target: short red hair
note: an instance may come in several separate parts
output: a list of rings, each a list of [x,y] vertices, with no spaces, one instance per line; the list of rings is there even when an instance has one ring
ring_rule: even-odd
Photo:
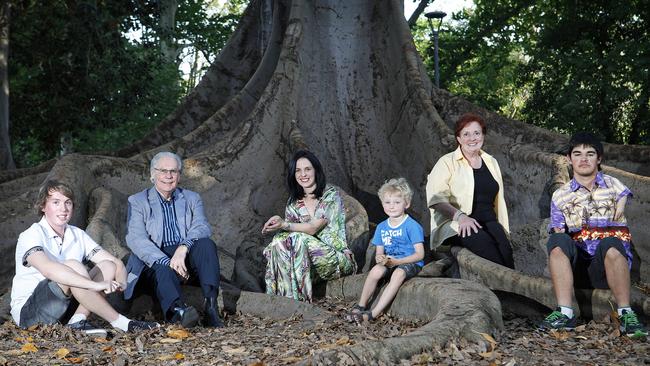
[[[460,132],[469,124],[472,122],[477,122],[481,126],[482,132],[485,136],[487,130],[486,129],[486,125],[483,118],[473,113],[466,113],[462,115],[456,122],[455,127],[455,136],[458,137],[460,136]]]

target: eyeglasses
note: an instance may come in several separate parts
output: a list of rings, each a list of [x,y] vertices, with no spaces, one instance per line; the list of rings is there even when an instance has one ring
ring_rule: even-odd
[[[480,131],[475,131],[471,132],[467,131],[462,133],[461,136],[461,137],[466,138],[481,137],[479,136],[483,135],[482,131],[478,130]]]
[[[155,168],[153,169],[165,175],[171,175],[175,176],[179,174],[180,172],[180,170],[174,169],[161,169]]]

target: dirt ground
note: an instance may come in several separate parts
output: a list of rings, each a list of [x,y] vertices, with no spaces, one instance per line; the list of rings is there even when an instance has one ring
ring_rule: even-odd
[[[70,364],[93,365],[280,365],[300,363],[312,354],[372,339],[399,336],[417,328],[420,324],[401,322],[387,315],[372,323],[348,323],[344,318],[345,311],[353,304],[322,300],[317,304],[332,312],[332,317],[325,321],[315,322],[295,318],[277,321],[240,314],[229,315],[226,319],[227,328],[215,330],[200,328],[185,330],[167,325],[160,329],[136,334],[128,334],[112,331],[107,338],[91,338],[72,331],[60,325],[44,326],[29,330],[21,330],[10,322],[5,322],[0,328],[0,365],[66,365]],[[534,321],[506,315],[505,329],[488,338],[488,345],[468,344],[462,341],[449,342],[445,347],[401,361],[402,365],[593,365],[637,365],[650,364],[650,342],[643,340],[632,341],[619,336],[616,325],[608,319],[587,323],[570,333],[540,333],[534,330]]]

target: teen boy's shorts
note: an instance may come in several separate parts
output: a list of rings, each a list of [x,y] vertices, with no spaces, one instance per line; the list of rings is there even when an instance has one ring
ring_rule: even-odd
[[[20,322],[19,326],[23,328],[27,328],[35,324],[53,324],[58,322],[66,313],[71,303],[71,297],[66,296],[58,284],[47,279],[43,279],[36,287],[34,291],[25,303],[20,312]]]
[[[604,238],[599,243],[594,256],[590,256],[585,250],[577,247],[571,237],[564,233],[552,233],[547,244],[547,250],[549,254],[555,247],[559,247],[567,257],[572,264],[574,279],[574,286],[578,288],[593,289],[591,288],[605,289],[609,288],[607,281],[605,269],[605,255],[610,248],[613,248],[621,253],[626,259],[627,257],[624,246],[620,239],[613,237]]]

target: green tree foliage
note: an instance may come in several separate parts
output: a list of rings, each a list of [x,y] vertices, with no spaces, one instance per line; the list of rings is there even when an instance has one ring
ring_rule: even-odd
[[[650,4],[647,0],[583,1],[477,0],[474,7],[454,15],[454,20],[444,24],[440,42],[441,86],[478,104],[509,116],[564,133],[586,130],[600,134],[606,141],[618,143],[650,144],[650,70],[649,18]],[[415,37],[429,70],[433,69],[432,55],[426,21],[422,19],[414,30]]]
[[[197,79],[204,74],[207,68],[215,59],[234,31],[248,0],[232,0],[222,4],[218,1],[192,0],[180,1],[176,14],[176,26],[171,37],[176,40],[179,51],[179,63],[181,57],[193,63],[199,59],[205,61],[200,63],[201,70],[190,70],[191,75],[185,80],[181,80],[185,93],[189,92],[195,85]],[[160,0],[140,0],[135,7],[135,12],[131,18],[133,29],[140,32],[140,42],[156,44],[160,41],[161,29],[159,29],[158,20],[160,16]]]
[[[178,61],[170,64],[161,57],[158,37],[155,32],[157,10],[153,1],[65,1],[57,0],[45,2],[12,0],[12,12],[10,41],[9,74],[11,93],[11,142],[17,166],[25,168],[56,156],[63,146],[71,151],[90,152],[115,149],[137,140],[174,109],[185,92]],[[175,39],[182,46],[196,47],[213,59],[231,34],[242,10],[224,15],[207,13],[210,4],[195,0],[179,1]]]
[[[562,1],[538,10],[534,7],[528,16],[540,25],[538,42],[530,42],[527,52],[532,58],[523,71],[531,77],[521,81],[532,83],[532,92],[524,112],[530,119],[539,125],[564,131],[587,130],[601,134],[606,141],[620,143],[650,143],[650,124],[647,117],[648,103],[650,57],[649,18],[650,3],[646,1],[602,1],[582,2]],[[640,117],[645,112],[646,118]]]

